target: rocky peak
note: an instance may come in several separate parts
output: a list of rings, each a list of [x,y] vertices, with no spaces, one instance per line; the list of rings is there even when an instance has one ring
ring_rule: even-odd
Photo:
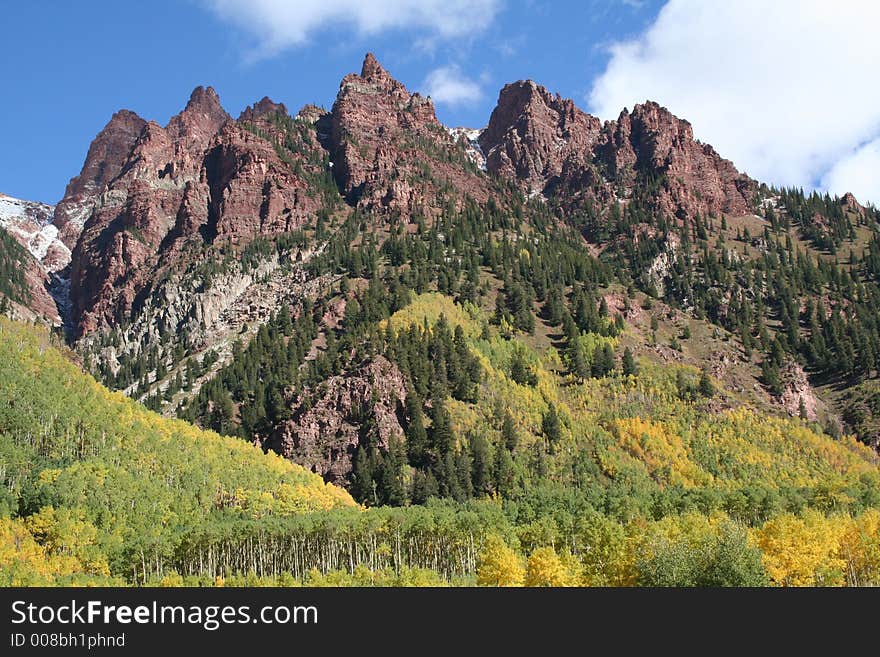
[[[403,84],[396,80],[368,52],[360,75],[348,74],[343,80],[331,114],[330,135],[327,144],[334,164],[333,171],[340,189],[349,202],[376,209],[393,209],[408,217],[418,207],[423,214],[430,215],[430,207],[436,205],[437,187],[435,180],[444,179],[455,189],[485,199],[484,182],[477,183],[473,174],[463,168],[466,157],[437,119],[431,100],[417,93],[410,93]],[[441,151],[446,157],[436,157]]]
[[[650,165],[656,168],[664,167],[673,155],[673,150],[689,148],[694,142],[692,126],[688,121],[677,118],[667,109],[652,101],[634,106],[632,114],[627,116],[631,137],[640,150],[641,155],[650,157]]]
[[[146,121],[133,112],[124,109],[115,113],[91,143],[80,174],[70,180],[63,198],[55,208],[53,222],[59,230],[59,238],[69,249],[73,248],[85,222],[94,204],[95,199],[121,171],[135,143],[146,125]]]
[[[196,88],[185,109],[164,128],[154,121],[146,122],[110,185],[89,208],[88,219],[71,257],[72,321],[75,337],[134,318],[163,270],[173,273],[184,266],[190,244],[199,249],[216,242],[242,247],[259,235],[286,233],[300,227],[318,212],[319,203],[303,176],[275,151],[283,141],[280,127],[267,138],[257,136],[229,118],[212,88]],[[303,156],[301,151],[321,146],[309,142],[288,157],[300,160],[300,171],[312,171],[316,158]],[[249,109],[252,116],[282,106],[265,99]]]
[[[288,112],[286,106],[282,103],[276,103],[265,95],[261,100],[246,108],[239,116],[238,121],[251,122],[270,114],[278,113],[286,115]]]
[[[305,104],[300,110],[297,115],[297,118],[311,124],[316,124],[320,121],[329,117],[329,112],[326,110],[313,104]]]
[[[192,92],[183,112],[182,116],[191,115],[202,116],[215,123],[218,127],[224,123],[229,117],[223,108],[220,102],[219,97],[213,87],[197,86]]]
[[[651,100],[635,106],[631,113],[624,109],[617,120],[604,123],[577,108],[572,101],[553,94],[529,79],[506,85],[501,91],[488,126],[479,139],[490,172],[517,183],[524,192],[559,198],[563,207],[574,208],[589,199],[603,207],[629,195],[646,174],[665,182],[656,195],[656,209],[680,218],[722,213],[743,214],[750,212],[756,183],[735,169],[732,163],[720,157],[711,146],[695,141],[692,125]]]
[[[752,180],[739,172],[729,160],[721,158],[711,146],[695,140],[692,125],[687,121],[679,118],[653,100],[634,106],[631,114],[624,110],[617,121],[606,125],[607,145],[601,155],[617,186],[626,189],[636,183],[637,170],[665,176],[665,187],[658,199],[659,207],[671,215],[682,218],[709,214],[718,215],[725,213],[740,215],[749,213],[756,186]]]
[[[103,188],[118,174],[131,148],[146,124],[145,120],[130,110],[122,109],[113,114],[110,120],[91,143],[81,173],[71,180],[66,189],[65,196],[70,196]]]
[[[230,118],[222,107],[218,96],[213,88],[199,86],[194,89],[184,110],[172,118],[166,127],[166,131],[173,140],[183,142],[188,150],[204,149],[207,143]]]
[[[360,95],[381,95],[390,94],[401,106],[409,102],[412,96],[403,84],[391,76],[387,70],[383,68],[371,53],[367,53],[359,75],[354,73],[345,76],[340,84],[339,96],[344,95],[348,90]]]
[[[633,122],[643,126],[646,131],[673,135],[681,140],[693,140],[693,132],[691,124],[686,120],[678,118],[666,108],[653,101],[648,101],[634,106],[631,116]]]
[[[549,122],[564,130],[578,119],[582,117],[591,123],[599,124],[599,120],[580,111],[572,100],[562,98],[559,94],[553,95],[547,89],[531,80],[524,80],[505,85],[500,92],[497,105],[490,118],[489,124],[481,137],[486,143],[495,144],[502,140],[506,132],[515,127],[527,128],[529,121],[541,120]]]
[[[865,208],[860,204],[852,193],[848,192],[841,197],[840,202],[845,209],[863,216],[865,213]]]
[[[376,58],[371,52],[367,52],[363,62],[360,76],[365,79],[373,79],[375,78],[390,79],[390,75],[388,73],[381,65]]]
[[[564,163],[573,156],[577,159],[588,160],[594,143],[601,133],[601,121],[577,108],[572,101],[550,93],[543,87],[530,80],[507,84],[500,92],[497,106],[493,111],[488,125],[479,138],[480,144],[487,157],[488,171],[516,180],[529,192],[542,191],[562,171]]]

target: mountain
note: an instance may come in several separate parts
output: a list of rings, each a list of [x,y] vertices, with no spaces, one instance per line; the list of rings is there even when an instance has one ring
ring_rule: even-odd
[[[710,400],[697,403],[676,399],[675,383],[661,367],[647,366],[624,381],[610,376],[573,387],[557,376],[539,353],[500,336],[481,337],[480,320],[434,292],[420,297],[389,320],[402,341],[433,324],[436,343],[463,341],[487,375],[480,391],[483,405],[448,401],[449,426],[435,408],[430,437],[435,440],[440,425],[464,429],[472,459],[464,469],[460,454],[451,470],[468,474],[452,490],[456,498],[409,506],[356,507],[347,493],[271,452],[151,412],[84,375],[47,331],[0,317],[0,585],[293,585],[302,582],[312,585],[599,585],[859,585],[876,583],[877,503],[880,486],[876,454],[849,438],[832,440],[795,421],[763,416],[747,409],[719,412]],[[535,481],[520,497],[523,457],[539,459],[556,477],[573,475],[576,483],[563,489]],[[367,496],[392,494],[400,443],[391,434],[387,455],[376,462],[382,484],[368,488]],[[580,453],[575,470],[554,471],[559,457],[583,441],[582,431],[590,435],[591,449]],[[537,381],[519,383],[505,374],[517,352]],[[503,400],[501,428],[481,424],[494,399]],[[529,434],[540,423],[553,451],[545,453]],[[417,445],[414,414],[407,429],[407,451]],[[357,395],[358,388],[328,380],[329,388]],[[547,421],[547,400],[558,420]],[[385,376],[381,359],[371,374]],[[784,511],[805,508],[800,517]],[[633,412],[652,411],[650,419]]]
[[[116,113],[91,145],[84,165],[55,208],[21,204],[0,255],[3,271],[21,272],[0,289],[15,318],[39,317],[63,326],[67,355],[104,384],[162,414],[280,455],[346,490],[379,521],[333,518],[364,541],[341,548],[316,525],[235,515],[223,530],[174,534],[155,563],[194,577],[215,578],[253,561],[253,531],[280,553],[295,545],[320,545],[321,575],[369,557],[372,569],[426,569],[446,582],[476,577],[477,548],[498,533],[521,558],[550,545],[569,545],[578,582],[658,583],[669,573],[647,556],[693,530],[687,553],[738,555],[738,583],[849,582],[832,545],[806,575],[773,569],[771,535],[779,523],[796,523],[811,541],[824,532],[878,540],[871,524],[880,486],[877,458],[880,344],[880,212],[855,200],[773,187],[750,178],[693,135],[692,125],[649,100],[604,123],[530,80],[505,85],[485,129],[447,128],[438,121],[431,99],[409,90],[368,53],[359,72],[345,76],[330,111],[308,104],[295,114],[266,96],[232,119],[211,87],[197,87],[182,111],[163,126],[124,110]],[[587,576],[592,532],[632,533],[645,551],[620,557],[620,569]],[[410,527],[413,552],[386,558],[376,553],[372,522]],[[478,524],[446,531],[446,516],[465,509]],[[205,566],[218,540],[235,564]],[[300,562],[272,569],[312,582]],[[692,582],[709,583],[706,565],[690,563]],[[438,523],[423,531],[412,518],[422,511]],[[441,565],[426,545],[448,545]],[[866,524],[844,529],[836,513]],[[858,581],[875,581],[863,566]],[[71,258],[45,258],[52,249]]]
[[[70,261],[70,250],[59,238],[59,230],[52,220],[54,207],[41,203],[21,200],[0,194],[0,273],[7,283],[0,287],[0,292],[14,308],[13,313],[19,317],[28,319],[41,318],[55,326],[62,322],[58,306],[66,304],[66,287],[58,272],[63,271]]]

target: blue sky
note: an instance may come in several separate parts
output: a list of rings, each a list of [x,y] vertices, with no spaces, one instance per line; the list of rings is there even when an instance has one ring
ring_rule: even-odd
[[[78,173],[90,141],[117,109],[127,108],[163,124],[182,108],[195,85],[213,85],[232,116],[266,94],[294,112],[309,101],[330,108],[343,74],[357,71],[368,49],[409,89],[433,93],[440,120],[449,125],[484,126],[504,83],[529,77],[606,119],[615,117],[620,109],[651,97],[694,124],[695,133],[747,172],[770,182],[853,192],[880,202],[880,103],[872,62],[880,61],[879,40],[870,34],[877,10],[855,0],[840,0],[828,16],[819,0],[780,0],[769,5],[759,0],[599,0],[560,2],[530,0],[153,0],[148,2],[34,0],[5,5],[0,77],[4,93],[0,108],[0,193],[56,203],[69,179]],[[832,101],[824,90],[831,84],[852,92]]]

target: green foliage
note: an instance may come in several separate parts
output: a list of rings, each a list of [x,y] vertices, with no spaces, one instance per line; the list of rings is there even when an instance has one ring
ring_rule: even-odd
[[[359,443],[352,453],[351,494],[367,508],[354,508],[346,494],[287,462],[241,442],[160,418],[83,378],[16,324],[3,325],[0,398],[0,510],[7,515],[0,561],[16,582],[102,581],[120,577],[131,583],[375,585],[414,583],[707,586],[878,582],[880,481],[875,454],[844,434],[835,441],[800,421],[771,417],[748,407],[725,411],[734,398],[704,370],[656,365],[625,348],[617,366],[619,343],[633,340],[621,316],[611,316],[611,280],[661,296],[644,307],[677,306],[740,337],[745,352],[760,347],[764,382],[771,394],[781,393],[780,368],[798,360],[816,374],[871,377],[876,369],[878,244],[847,266],[794,249],[790,235],[739,231],[744,258],[708,244],[718,219],[672,220],[653,202],[668,180],[639,169],[640,184],[629,203],[602,217],[591,208],[572,218],[578,230],[559,224],[549,203],[466,204],[406,222],[353,210],[328,234],[326,248],[308,264],[308,274],[341,281],[332,290],[280,312],[234,347],[232,357],[179,414],[206,427],[251,440],[266,435],[295,412],[293,400],[317,401],[321,382],[382,354],[394,363],[405,378],[407,394],[397,412],[406,438],[380,442],[373,414],[355,409]],[[826,201],[791,193],[767,220],[776,232],[796,221],[804,236],[830,250],[840,248],[852,216],[835,214],[828,236],[812,225],[811,211],[835,212]],[[316,175],[321,162],[310,160],[308,127],[281,116],[270,119],[280,158],[304,176]],[[116,383],[131,382],[182,360],[149,350],[120,368]],[[177,392],[211,369],[217,353],[191,354],[170,388]],[[239,253],[246,268],[272,256],[273,244],[258,239]],[[873,403],[869,393],[853,400],[847,422],[863,427]],[[597,260],[583,248],[582,235],[600,239],[620,235]],[[656,281],[650,266],[663,253],[671,260],[668,277]],[[207,281],[229,263],[203,262],[197,274]],[[792,535],[815,547],[804,560]],[[345,303],[341,325],[323,318]],[[648,225],[656,239],[628,239]],[[660,310],[653,311],[650,326],[660,332]],[[823,299],[800,307],[801,296]]]
[[[46,549],[63,544],[69,546],[70,532],[90,531],[87,550],[76,557],[85,568],[100,554],[112,575],[145,577],[171,555],[184,533],[210,522],[211,515],[235,509],[246,518],[272,513],[284,515],[352,503],[345,491],[325,485],[320,478],[285,460],[236,439],[201,431],[181,421],[163,419],[118,393],[111,393],[82,373],[49,344],[46,333],[0,318],[0,447],[3,494],[2,503],[7,513],[27,518],[32,532]],[[34,533],[35,518],[51,528]]]
[[[21,304],[27,304],[30,296],[24,276],[27,259],[30,257],[23,247],[4,229],[0,227],[0,305],[0,315],[6,314],[8,310],[8,299]]]
[[[659,523],[642,544],[636,565],[639,584],[647,586],[706,587],[755,586],[766,586],[768,579],[762,561],[761,551],[750,543],[746,529],[728,520],[716,520],[686,516],[673,522]]]

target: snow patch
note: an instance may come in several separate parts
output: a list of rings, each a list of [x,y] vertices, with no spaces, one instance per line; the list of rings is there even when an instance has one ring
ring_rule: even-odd
[[[58,238],[58,228],[51,223],[54,213],[54,206],[37,202],[23,200],[0,194],[0,226],[18,240],[29,252],[33,257],[43,265],[47,272],[53,272],[63,268],[70,260],[71,252]]]
[[[57,227],[52,224],[48,224],[32,237],[28,245],[29,250],[34,257],[42,261],[45,257],[52,243],[57,239],[58,233]]]
[[[479,143],[478,138],[484,129],[476,129],[461,127],[450,128],[445,126],[444,127],[457,144],[460,139],[464,138],[466,145],[465,149],[468,158],[482,170],[486,172],[486,156]]]

